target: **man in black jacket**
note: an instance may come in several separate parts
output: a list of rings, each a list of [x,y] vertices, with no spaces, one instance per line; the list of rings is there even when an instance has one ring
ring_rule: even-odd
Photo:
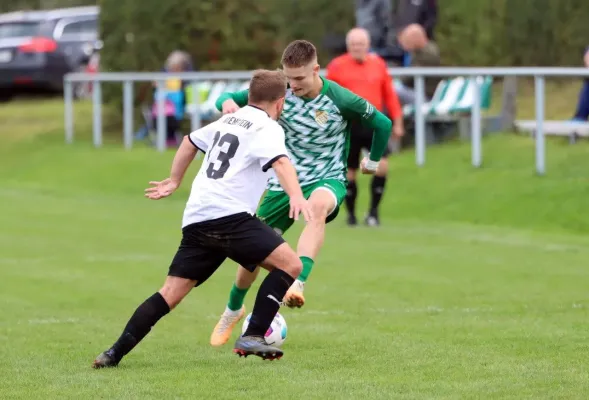
[[[397,40],[398,33],[411,24],[418,24],[422,26],[431,41],[434,37],[434,32],[437,21],[437,0],[356,0],[356,25],[365,29],[370,33],[371,41],[374,51],[388,62],[398,65],[403,65],[404,53]]]
[[[393,0],[393,12],[394,18],[393,22],[397,32],[412,24],[418,24],[423,27],[429,40],[434,40],[434,32],[437,21],[437,0]]]

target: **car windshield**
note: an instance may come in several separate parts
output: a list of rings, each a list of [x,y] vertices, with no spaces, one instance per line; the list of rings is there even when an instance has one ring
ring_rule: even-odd
[[[9,23],[0,23],[0,39],[34,36],[38,34],[40,24],[36,22],[11,22]]]

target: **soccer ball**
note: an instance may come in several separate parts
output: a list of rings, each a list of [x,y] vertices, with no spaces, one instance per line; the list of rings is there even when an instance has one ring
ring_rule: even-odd
[[[265,334],[265,339],[268,344],[276,347],[280,347],[284,342],[286,338],[287,334],[287,325],[285,320],[283,316],[279,313],[277,313],[273,320],[269,329]],[[246,317],[242,327],[242,335],[244,334],[249,324],[250,319],[252,314],[250,313]]]

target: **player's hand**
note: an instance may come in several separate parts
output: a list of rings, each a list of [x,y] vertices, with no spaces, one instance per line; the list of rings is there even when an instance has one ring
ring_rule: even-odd
[[[166,180],[160,181],[150,181],[148,184],[152,186],[146,189],[145,190],[145,197],[154,200],[158,200],[169,196],[175,192],[179,185],[178,183],[173,181],[169,178],[164,179]]]
[[[367,168],[367,164],[368,165],[370,160],[366,157],[364,157],[360,164],[360,168],[362,173],[371,175],[375,173],[377,168],[371,169]]]
[[[393,132],[393,137],[396,139],[403,137],[405,133],[404,126],[402,121],[399,122],[395,121],[395,122],[393,125],[392,134]]]
[[[222,103],[222,113],[223,115],[231,113],[233,113],[239,110],[239,106],[236,104],[234,100],[230,99],[229,99]]]
[[[300,214],[302,213],[304,218],[305,222],[312,220],[312,215],[311,208],[308,201],[303,197],[290,197],[290,205],[289,216],[291,219],[298,220]]]

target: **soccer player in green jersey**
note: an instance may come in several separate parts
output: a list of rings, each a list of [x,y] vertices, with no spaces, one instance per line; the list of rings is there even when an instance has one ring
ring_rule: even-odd
[[[303,289],[324,240],[325,225],[336,217],[346,194],[346,178],[350,123],[356,119],[374,130],[370,156],[362,161],[360,167],[363,173],[372,174],[376,171],[378,163],[386,149],[392,130],[392,122],[368,102],[332,81],[320,77],[316,49],[312,43],[302,40],[296,40],[288,45],[283,54],[281,63],[290,87],[287,92],[283,112],[278,122],[283,127],[288,154],[296,169],[303,192],[309,203],[314,218],[306,224],[298,242],[297,252],[303,264],[303,270],[282,300],[288,307],[301,307],[304,303]],[[229,302],[211,336],[210,345],[217,346],[225,344],[229,339],[233,329],[245,314],[244,297],[256,278],[259,268],[252,273],[239,267],[236,280],[230,292]],[[258,217],[282,235],[294,222],[289,216],[289,198],[280,186],[278,180],[274,177],[269,180],[266,194],[258,210]],[[216,107],[225,114],[234,112],[247,104],[248,95],[246,91],[222,94],[216,102]]]

